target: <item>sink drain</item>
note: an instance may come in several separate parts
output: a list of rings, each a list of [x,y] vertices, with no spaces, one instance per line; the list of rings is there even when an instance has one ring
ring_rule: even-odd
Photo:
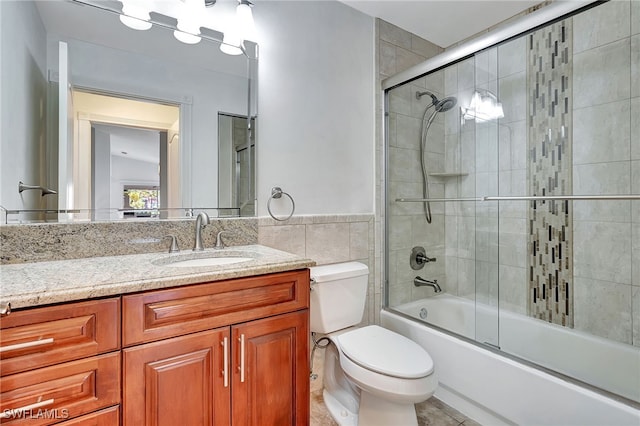
[[[424,320],[425,319],[427,318],[428,314],[428,312],[426,308],[422,308],[419,313],[419,317]]]

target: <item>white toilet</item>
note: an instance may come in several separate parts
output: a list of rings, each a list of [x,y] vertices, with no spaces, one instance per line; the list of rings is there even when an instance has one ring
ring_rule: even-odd
[[[373,426],[403,426],[418,425],[414,404],[425,400],[432,396],[437,386],[432,359],[424,349],[414,342],[394,332],[374,325],[360,328],[353,327],[361,322],[367,294],[368,280],[368,269],[366,265],[356,262],[311,267],[312,290],[311,295],[311,332],[326,335],[333,343],[326,348],[324,367],[324,384],[323,397],[328,410],[340,426]]]

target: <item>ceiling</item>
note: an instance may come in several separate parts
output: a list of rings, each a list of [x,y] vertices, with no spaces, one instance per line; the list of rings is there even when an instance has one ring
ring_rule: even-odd
[[[429,0],[340,0],[344,3],[368,15],[382,19],[419,36],[441,47],[445,48],[476,34],[517,14],[541,2],[541,0],[495,0],[491,1],[481,0],[449,0],[445,1]]]

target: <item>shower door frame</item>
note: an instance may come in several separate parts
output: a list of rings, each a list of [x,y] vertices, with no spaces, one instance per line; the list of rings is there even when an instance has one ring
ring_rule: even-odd
[[[382,195],[384,210],[384,276],[383,309],[389,309],[389,220],[390,202],[388,198],[389,184],[389,138],[387,122],[387,115],[389,104],[389,92],[393,89],[425,75],[443,68],[470,57],[483,50],[490,48],[561,19],[598,5],[600,1],[586,1],[554,2],[524,16],[447,51],[385,79],[381,83],[381,98],[383,102],[382,121],[382,134],[384,138],[383,148],[384,156],[384,178]],[[476,201],[485,201],[478,198]]]

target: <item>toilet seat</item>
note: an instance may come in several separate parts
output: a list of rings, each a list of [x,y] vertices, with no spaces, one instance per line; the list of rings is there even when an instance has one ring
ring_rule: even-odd
[[[419,379],[430,375],[433,371],[433,362],[429,354],[418,344],[399,334],[375,325],[364,327],[347,332],[336,337],[342,354],[350,361],[367,370],[400,379]]]

